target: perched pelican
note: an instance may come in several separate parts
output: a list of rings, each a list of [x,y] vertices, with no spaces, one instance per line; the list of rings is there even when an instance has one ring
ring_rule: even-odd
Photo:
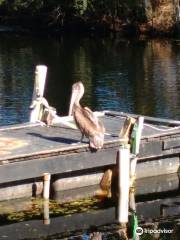
[[[84,87],[82,83],[83,82],[78,82],[72,85],[72,92],[70,105],[69,110],[69,115],[73,115],[75,122],[77,126],[80,130],[82,134],[81,140],[81,142],[85,134],[85,136],[90,139],[89,140],[90,147],[94,149],[98,149],[102,148],[104,141],[104,137],[105,129],[103,125],[94,114],[88,107],[83,107],[80,105],[80,101],[84,94]]]

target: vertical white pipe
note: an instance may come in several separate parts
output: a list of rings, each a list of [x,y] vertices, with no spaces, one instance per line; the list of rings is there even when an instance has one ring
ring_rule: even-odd
[[[128,222],[128,218],[129,200],[129,176],[130,158],[130,151],[128,147],[124,148],[120,148],[118,152],[117,162],[118,168],[118,189],[119,193],[118,204],[118,208],[117,219],[119,223],[126,223]]]
[[[51,176],[50,173],[44,173],[43,176],[43,180],[44,184],[43,189],[43,197],[45,200],[49,199],[50,191],[50,180]]]

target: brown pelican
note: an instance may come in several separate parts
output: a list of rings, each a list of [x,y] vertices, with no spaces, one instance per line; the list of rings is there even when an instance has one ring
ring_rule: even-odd
[[[80,130],[82,134],[81,140],[81,142],[85,134],[85,136],[90,139],[89,140],[90,147],[94,149],[98,149],[102,148],[104,141],[104,137],[105,129],[103,125],[94,114],[88,107],[83,107],[80,105],[80,101],[84,94],[84,87],[82,83],[83,82],[78,82],[72,85],[72,92],[70,105],[69,110],[69,115],[73,115],[75,122],[77,126]]]

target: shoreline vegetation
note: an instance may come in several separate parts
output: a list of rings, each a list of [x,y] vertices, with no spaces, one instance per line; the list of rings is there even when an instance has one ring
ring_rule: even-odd
[[[45,0],[0,0],[0,32],[16,32],[24,34],[30,34],[34,33],[39,34],[53,34],[57,35],[65,32],[82,33],[86,33],[105,34],[110,33],[131,36],[137,36],[142,34],[150,36],[180,37],[180,0],[129,0],[125,1],[121,0],[72,0],[68,1],[64,0],[53,0],[49,1]]]

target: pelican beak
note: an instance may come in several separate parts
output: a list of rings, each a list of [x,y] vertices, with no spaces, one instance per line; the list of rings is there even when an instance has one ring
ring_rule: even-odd
[[[79,91],[76,90],[72,91],[70,103],[68,116],[71,116],[73,111],[73,107],[77,96],[78,92]]]

